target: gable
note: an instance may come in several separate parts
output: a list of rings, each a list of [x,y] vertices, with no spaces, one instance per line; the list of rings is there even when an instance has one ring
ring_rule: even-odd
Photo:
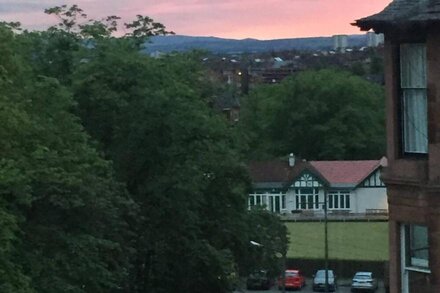
[[[385,185],[380,178],[381,172],[380,173],[380,168],[379,168],[369,176],[363,181],[361,183],[359,186],[364,187],[385,187]]]
[[[349,186],[354,187],[358,185],[377,168],[380,164],[380,160],[356,160],[354,161],[311,161],[310,163],[322,176],[332,186],[338,186],[336,187],[344,186],[348,187]]]
[[[295,179],[291,185],[291,187],[297,187],[295,188],[302,187],[321,187],[324,185],[323,184],[319,178],[311,173],[312,172],[305,171],[299,176]]]

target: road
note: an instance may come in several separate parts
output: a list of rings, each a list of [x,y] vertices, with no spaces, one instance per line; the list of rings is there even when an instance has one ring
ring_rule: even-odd
[[[349,283],[349,281],[341,281],[343,282],[339,282],[339,286],[336,291],[336,293],[351,293]],[[260,291],[254,290],[246,290],[240,292],[253,293],[280,293],[281,291],[277,289],[276,285],[275,287],[274,287],[270,290],[258,290]],[[311,284],[312,284],[312,280],[307,279],[309,280],[305,281],[307,282],[307,286],[303,288],[299,291],[287,291],[286,289],[286,292],[294,292],[311,293],[313,292]],[[379,282],[379,289],[374,293],[385,293],[385,290],[382,282]],[[239,292],[241,291],[236,291]]]

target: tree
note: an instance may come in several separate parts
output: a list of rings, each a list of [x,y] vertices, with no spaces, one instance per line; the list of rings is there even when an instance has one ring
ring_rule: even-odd
[[[112,17],[99,21],[89,20],[82,10],[76,5],[56,7],[45,11],[60,18],[60,25],[43,32],[26,32],[14,34],[11,26],[5,26],[7,41],[0,43],[0,103],[8,113],[0,130],[7,139],[1,142],[0,148],[5,154],[0,163],[0,187],[4,187],[4,202],[0,201],[0,223],[4,224],[0,235],[5,241],[0,244],[0,262],[6,270],[0,277],[5,292],[170,292],[224,292],[231,287],[235,271],[244,272],[250,263],[249,242],[256,229],[249,224],[246,201],[250,183],[237,143],[237,134],[223,118],[209,107],[211,89],[205,79],[196,54],[180,54],[156,60],[143,55],[139,48],[148,36],[167,33],[164,27],[148,18],[138,16],[136,21],[128,25],[134,32],[122,38],[113,38],[118,18]]]
[[[19,53],[27,51],[20,47],[24,42],[16,36],[6,27],[0,27],[2,40],[0,66],[2,77],[0,82],[1,136],[0,185],[1,189],[0,212],[2,247],[0,257],[2,268],[0,275],[2,292],[108,292],[117,288],[122,284],[129,267],[130,248],[123,240],[129,232],[126,219],[130,210],[136,210],[136,205],[129,199],[123,186],[114,179],[110,162],[103,160],[91,144],[78,119],[71,111],[74,105],[71,94],[54,78],[35,75]]]
[[[264,86],[257,89],[246,98],[243,108],[242,131],[248,133],[251,145],[256,149],[250,152],[250,156],[264,152],[268,152],[274,156],[278,156],[293,152],[298,156],[308,159],[362,159],[377,158],[384,155],[385,134],[384,119],[384,96],[383,89],[379,86],[366,81],[347,72],[327,69],[316,71],[306,71],[284,81],[280,85]]]
[[[159,292],[169,292],[178,288],[182,292],[222,292],[227,285],[227,272],[240,257],[240,252],[248,246],[242,235],[246,220],[246,196],[248,188],[248,180],[244,166],[240,163],[233,138],[229,133],[226,121],[209,108],[199,89],[200,67],[191,55],[182,55],[155,60],[141,55],[136,51],[120,51],[121,47],[109,49],[102,47],[99,56],[80,67],[76,74],[74,92],[79,105],[79,112],[89,133],[98,140],[107,156],[114,161],[115,169],[121,181],[126,182],[130,192],[141,208],[141,214],[136,231],[138,252],[132,290]],[[176,262],[185,263],[185,266],[175,266]]]

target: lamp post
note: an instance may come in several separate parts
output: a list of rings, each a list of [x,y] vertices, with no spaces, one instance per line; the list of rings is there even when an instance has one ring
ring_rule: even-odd
[[[329,292],[329,280],[328,271],[329,267],[328,254],[328,201],[327,190],[328,189],[324,188],[324,201],[322,202],[318,202],[318,203],[323,205],[324,213],[324,251],[325,271],[325,291],[323,292]]]
[[[324,239],[325,267],[325,292],[329,292],[328,272],[328,216],[327,218],[328,212],[328,208],[327,191],[325,187],[324,190],[324,235]]]
[[[286,273],[286,252],[283,252],[282,257],[283,268],[282,269],[282,293],[285,293],[285,289]]]

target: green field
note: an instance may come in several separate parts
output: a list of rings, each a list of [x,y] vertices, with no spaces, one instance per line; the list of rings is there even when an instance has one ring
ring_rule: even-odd
[[[388,222],[329,222],[328,227],[329,259],[350,260],[384,261],[389,259],[388,244]],[[290,242],[287,257],[292,258],[319,259],[324,258],[324,223],[316,222],[287,222],[286,225],[288,229]]]

